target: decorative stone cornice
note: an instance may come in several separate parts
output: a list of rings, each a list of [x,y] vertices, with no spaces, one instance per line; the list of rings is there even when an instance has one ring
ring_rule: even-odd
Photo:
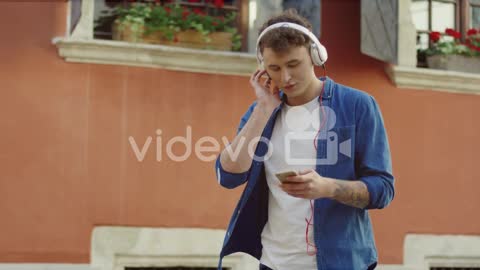
[[[223,74],[249,76],[254,72],[257,66],[255,54],[221,51],[200,50],[167,46],[104,40],[86,40],[66,38],[56,38],[52,41],[58,48],[60,56],[71,62],[125,65],[151,67],[157,67],[174,70],[218,74]]]
[[[402,66],[388,65],[385,70],[392,81],[397,87],[402,88],[424,89],[435,90],[458,93],[480,94],[480,74],[467,73],[421,68],[404,67]]]

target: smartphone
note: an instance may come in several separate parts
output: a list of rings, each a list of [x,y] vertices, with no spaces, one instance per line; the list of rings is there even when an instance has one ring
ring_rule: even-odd
[[[283,172],[275,174],[276,177],[283,183],[288,182],[287,177],[292,176],[298,175],[297,172],[293,171],[285,171],[287,172]]]

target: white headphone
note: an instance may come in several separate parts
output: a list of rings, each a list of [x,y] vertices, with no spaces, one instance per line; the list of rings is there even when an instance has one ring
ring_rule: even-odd
[[[256,52],[258,64],[263,67],[263,57],[258,47],[261,39],[267,32],[273,29],[284,27],[289,27],[301,32],[309,37],[313,44],[311,44],[310,49],[311,58],[314,65],[318,66],[322,66],[327,60],[328,56],[326,48],[322,45],[313,33],[308,29],[300,25],[295,23],[285,22],[280,22],[269,26],[262,31],[257,40],[256,47]]]

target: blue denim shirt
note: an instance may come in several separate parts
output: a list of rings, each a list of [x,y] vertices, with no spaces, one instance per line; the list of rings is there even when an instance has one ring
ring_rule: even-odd
[[[351,156],[339,153],[335,164],[316,164],[316,170],[321,176],[348,181],[359,180],[365,183],[370,195],[369,204],[363,209],[346,205],[331,199],[323,198],[314,200],[314,239],[317,250],[316,256],[318,269],[334,270],[339,269],[367,269],[369,265],[377,262],[377,253],[368,209],[382,209],[390,203],[394,196],[394,183],[388,139],[379,107],[373,97],[363,92],[337,83],[327,77],[319,78],[325,82],[322,104],[332,109],[336,116],[335,126],[329,131],[335,133],[338,142],[351,141]],[[222,168],[219,156],[216,161],[216,170],[218,182],[224,187],[231,189],[247,183],[229,223],[220,256],[219,269],[221,269],[222,257],[237,252],[245,252],[260,260],[262,251],[261,236],[262,230],[268,219],[268,188],[265,175],[264,164],[261,160],[253,160],[249,170],[243,173],[229,173]],[[272,114],[261,135],[267,139],[271,138],[277,114],[284,104],[283,102]],[[327,154],[328,140],[319,138],[317,142],[317,159],[325,159]],[[253,103],[240,121],[238,133],[247,122],[256,104]],[[255,151],[255,156],[262,157],[268,152],[268,146],[264,143],[259,143]]]

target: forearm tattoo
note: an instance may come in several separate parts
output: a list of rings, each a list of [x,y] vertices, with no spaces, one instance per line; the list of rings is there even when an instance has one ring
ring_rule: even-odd
[[[359,208],[365,208],[369,203],[369,194],[368,190],[366,186],[363,182],[359,181],[351,181],[335,180],[335,186],[333,195],[333,199],[347,205]]]

